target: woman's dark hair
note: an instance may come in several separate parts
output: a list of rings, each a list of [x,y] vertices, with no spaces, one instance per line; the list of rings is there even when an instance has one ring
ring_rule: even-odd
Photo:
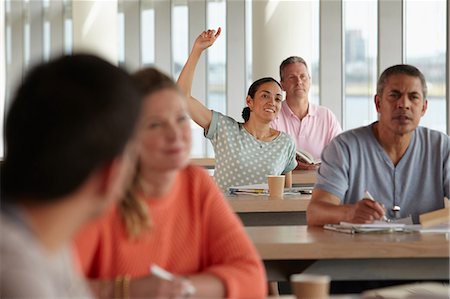
[[[273,82],[277,84],[280,88],[282,88],[279,82],[273,78],[271,77],[265,77],[259,79],[252,83],[252,84],[249,88],[248,93],[247,95],[251,97],[253,99],[257,91],[261,85],[269,82]],[[242,117],[244,120],[245,123],[249,120],[251,111],[249,107],[245,107],[242,112]]]
[[[272,82],[276,83],[280,88],[282,88],[279,82],[273,78],[271,77],[263,77],[265,78],[261,78],[253,82],[249,88],[248,93],[247,95],[254,99],[256,92],[261,85],[265,83]]]
[[[247,122],[249,120],[250,116],[250,109],[247,105],[247,107],[244,107],[242,113],[242,117],[244,120],[244,122]]]

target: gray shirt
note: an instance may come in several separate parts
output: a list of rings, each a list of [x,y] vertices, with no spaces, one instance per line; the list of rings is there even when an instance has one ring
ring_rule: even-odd
[[[386,207],[388,217],[394,218],[391,208],[395,205],[400,206],[401,210],[398,216],[403,218],[412,215],[414,223],[418,223],[418,216],[423,213],[439,209],[444,207],[444,196],[449,197],[450,181],[450,137],[440,132],[419,126],[414,131],[407,150],[396,167],[373,135],[372,125],[366,126],[345,132],[334,138],[322,154],[322,163],[318,171],[317,181],[315,187],[331,193],[340,198],[342,203],[354,203],[363,198],[364,193],[367,189],[374,198]]]
[[[72,252],[69,247],[56,253],[51,254],[42,247],[28,228],[23,220],[4,213],[2,211],[0,221],[0,255],[1,259],[0,268],[0,298],[93,298],[83,278],[73,270],[73,261]]]
[[[265,142],[258,140],[247,131],[242,124],[229,117],[215,111],[213,111],[212,120],[208,131],[205,136],[211,140],[215,153],[216,164],[214,174],[216,181],[222,190],[226,192],[230,186],[235,186],[264,183],[268,182],[267,181],[266,175],[280,175],[291,171],[296,168],[297,163],[295,157],[295,144],[292,138],[282,131],[274,140]]]

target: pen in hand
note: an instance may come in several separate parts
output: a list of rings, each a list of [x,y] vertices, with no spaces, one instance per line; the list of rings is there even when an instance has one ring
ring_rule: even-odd
[[[154,264],[150,266],[150,273],[159,278],[165,280],[169,281],[173,281],[175,277],[174,276],[173,274],[158,266]],[[186,285],[186,291],[187,295],[191,295],[195,294],[196,290],[194,286],[190,283]]]
[[[366,198],[372,201],[372,202],[376,202],[376,201],[373,197],[369,192],[369,191],[366,190],[365,193],[364,198]],[[384,214],[381,219],[386,222],[389,222],[389,220]]]

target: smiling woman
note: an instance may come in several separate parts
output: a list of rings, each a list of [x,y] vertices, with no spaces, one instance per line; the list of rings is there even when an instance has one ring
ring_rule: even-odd
[[[201,298],[263,298],[266,294],[264,269],[254,247],[246,235],[242,226],[215,183],[204,170],[197,166],[188,165],[191,142],[191,134],[186,102],[175,84],[169,77],[154,69],[150,68],[139,71],[133,76],[143,96],[142,117],[137,131],[138,161],[133,180],[123,200],[104,217],[88,226],[79,234],[76,244],[83,270],[97,294],[104,297],[125,298],[186,298],[189,294]],[[148,273],[155,264],[174,274],[170,280]]]
[[[229,187],[233,186],[263,183],[267,181],[266,175],[286,174],[286,186],[291,186],[291,172],[297,165],[295,158],[295,145],[291,137],[270,127],[270,123],[275,119],[281,109],[282,95],[281,86],[275,79],[268,77],[257,80],[250,86],[246,100],[247,107],[241,113],[246,123],[241,123],[218,112],[210,110],[191,95],[192,84],[196,66],[203,51],[210,47],[221,34],[220,27],[217,31],[213,30],[204,31],[197,37],[190,55],[183,69],[177,82],[180,88],[186,94],[189,111],[193,120],[204,129],[205,135],[211,141],[215,151],[216,162],[215,179],[223,191],[227,192]]]

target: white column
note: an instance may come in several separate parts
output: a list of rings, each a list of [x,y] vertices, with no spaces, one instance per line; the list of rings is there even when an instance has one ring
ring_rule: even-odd
[[[229,1],[227,4],[227,70],[227,115],[237,120],[241,120],[241,113],[244,106],[245,108],[246,86],[246,75],[245,68],[247,64],[245,54],[245,39],[246,35],[245,20],[245,1]]]
[[[3,132],[4,117],[5,114],[4,111],[6,103],[6,88],[5,86],[6,82],[5,78],[6,74],[6,67],[5,69],[6,62],[5,55],[6,51],[4,42],[1,42],[0,45],[0,131]],[[0,40],[5,42],[5,6],[3,2],[0,6]],[[4,155],[3,133],[2,134],[2,138],[0,141],[0,159],[3,159]]]
[[[171,39],[171,1],[154,1],[153,5],[155,12],[155,66],[159,69],[167,74],[172,75],[172,65],[171,46],[172,48]]]
[[[321,21],[320,26],[320,78],[320,103],[332,110],[340,123],[343,124],[342,108],[343,90],[343,80],[342,29],[342,1],[322,1],[320,7],[320,17]]]
[[[42,62],[43,58],[43,3],[40,1],[30,1],[29,6],[29,10],[30,18],[29,22],[30,30],[30,64],[33,65]]]
[[[309,64],[312,56],[312,46],[304,42],[312,40],[310,27],[311,21],[311,1],[263,0],[253,2],[253,80],[263,77],[271,76],[279,81],[279,64],[286,58],[290,56],[302,56]]]
[[[446,89],[446,93],[447,115],[447,134],[450,135],[450,36],[450,1],[447,1],[447,45],[446,54],[447,52],[446,67],[447,65],[446,72],[447,82]]]
[[[117,21],[118,5],[117,0],[99,1],[88,0],[84,1],[78,0],[73,0],[72,7],[73,29],[73,52],[89,52],[100,56],[114,64],[118,64],[118,26]]]
[[[136,71],[140,68],[141,64],[140,29],[141,31],[140,24],[140,2],[137,0],[128,0],[123,2],[123,9],[125,21],[124,35],[125,65],[128,70],[132,72]]]
[[[50,57],[53,58],[60,56],[64,53],[64,8],[62,0],[53,0],[49,2],[48,15],[49,20],[50,24]]]
[[[400,64],[404,62],[404,57],[403,45],[404,41],[403,34],[403,27],[404,22],[403,17],[403,0],[391,0],[389,1],[379,1],[378,6],[378,38],[379,42],[378,47],[378,75],[380,75],[386,68],[396,64]]]

